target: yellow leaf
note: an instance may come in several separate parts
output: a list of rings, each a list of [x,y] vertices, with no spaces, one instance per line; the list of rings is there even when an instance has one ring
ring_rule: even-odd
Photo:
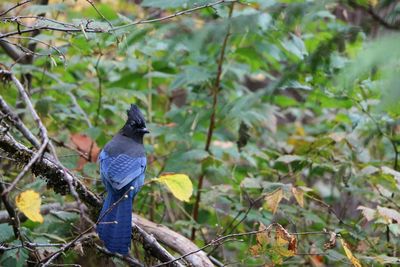
[[[280,245],[276,245],[272,247],[272,250],[279,255],[285,257],[290,257],[295,256],[295,252],[287,249],[286,247]]]
[[[188,202],[189,201],[193,191],[193,186],[191,181],[187,175],[183,174],[166,174],[168,175],[163,175],[159,177],[158,182],[165,184],[174,196],[179,200]]]
[[[344,238],[340,238],[341,243],[348,258],[353,265],[353,266],[358,267],[362,267],[362,266],[358,259],[354,256],[349,248],[347,243],[342,239]]]
[[[293,195],[295,198],[300,207],[304,208],[304,191],[301,189],[297,189],[299,188],[292,187],[292,191]]]
[[[19,194],[16,198],[16,204],[19,210],[24,213],[26,217],[35,222],[38,222],[43,223],[43,218],[40,212],[41,200],[40,195],[36,192],[32,190],[28,190]]]
[[[271,241],[269,241],[269,235],[268,237],[269,232],[267,231],[267,227],[262,223],[260,221],[260,225],[258,231],[259,231],[256,235],[256,239],[258,244],[262,245],[267,244]]]
[[[305,136],[305,131],[303,127],[300,122],[296,121],[295,124],[295,134],[299,136]]]
[[[281,201],[283,197],[283,191],[281,187],[273,192],[267,195],[265,198],[264,208],[267,210],[272,211],[270,212],[275,213],[277,209],[279,204]]]
[[[378,3],[380,1],[376,0],[369,0],[368,3],[369,1],[369,5],[372,5],[370,6],[375,7]]]

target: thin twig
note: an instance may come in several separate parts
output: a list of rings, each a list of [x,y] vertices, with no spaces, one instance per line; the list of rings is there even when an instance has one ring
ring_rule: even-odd
[[[229,20],[227,27],[227,30],[223,42],[218,62],[217,73],[214,85],[212,89],[213,101],[212,105],[212,109],[210,117],[210,122],[208,130],[206,142],[204,150],[210,154],[210,147],[214,129],[215,127],[215,119],[218,99],[218,95],[220,88],[222,70],[223,60],[224,62],[225,52],[226,48],[229,37],[231,34],[231,24]],[[199,177],[198,182],[196,198],[192,213],[194,221],[198,222],[198,217],[199,207],[201,199],[201,192],[203,184],[204,176],[205,176],[204,171]],[[232,16],[234,6],[234,2],[232,2],[229,9],[229,13],[228,18],[230,19]],[[192,227],[191,240],[195,240],[196,234],[196,227]]]
[[[101,60],[101,58],[103,55],[101,49],[95,66],[96,75],[98,80],[98,101],[97,105],[95,121],[94,120],[94,125],[97,127],[100,116],[102,104],[102,95],[103,97],[102,88],[102,79],[101,74],[99,69],[99,65]],[[91,153],[91,148],[90,151],[89,153]],[[92,144],[93,146],[93,141]]]
[[[0,17],[5,15],[14,9],[18,7],[33,1],[34,0],[25,0],[25,1],[17,3],[17,4],[11,7],[5,11],[1,13],[0,12]]]
[[[45,150],[47,147],[49,140],[47,139],[45,139],[42,144],[40,148],[37,152],[26,165],[25,165],[23,169],[13,181],[10,186],[5,189],[2,193],[2,196],[6,196],[17,184],[25,175],[36,162],[43,154]]]
[[[266,232],[270,230],[272,226],[280,225],[276,223],[273,223],[264,229],[260,230],[234,234],[226,235],[215,239],[210,242],[202,247],[198,249],[188,253],[176,258],[175,260],[158,264],[151,267],[156,267],[165,266],[175,261],[180,260],[190,255],[194,254],[207,248],[211,246],[219,246],[225,239],[235,240],[231,238],[234,238],[257,234],[262,232]]]
[[[70,27],[78,29],[79,25],[78,25],[71,23],[64,22],[49,18],[41,16],[33,15],[23,15],[19,16],[12,16],[0,18],[0,21],[6,23],[15,23],[15,21],[17,21],[21,24],[21,20],[28,19],[35,19],[41,21],[46,21],[66,27]],[[23,24],[24,27],[29,28],[34,28],[34,26],[24,25]]]
[[[120,259],[127,263],[129,266],[136,267],[143,267],[144,265],[142,264],[136,259],[130,256],[128,257],[117,253],[113,253],[102,247],[97,244],[95,244],[97,250],[108,256],[115,257]]]
[[[83,28],[84,32],[89,33],[108,33],[130,27],[143,24],[149,24],[166,20],[180,16],[192,13],[192,12],[226,3],[235,3],[239,0],[221,0],[215,2],[206,4],[192,8],[180,11],[170,15],[165,16],[160,18],[143,20],[138,20],[131,23],[119,26],[112,29],[95,28],[91,28],[88,22]],[[46,30],[62,32],[71,33],[82,32],[82,27],[77,28],[75,27],[69,27],[71,28],[63,27],[63,28],[46,25],[44,26],[34,27],[27,29],[19,30],[2,34],[0,34],[0,39],[15,35],[20,35],[26,33],[32,32],[38,30]],[[11,21],[18,24],[18,21]]]
[[[62,253],[69,249],[71,247],[78,241],[86,234],[90,232],[97,224],[99,224],[102,219],[109,213],[122,201],[126,199],[130,191],[134,190],[134,187],[130,187],[119,199],[115,202],[100,216],[99,217],[97,221],[77,236],[71,241],[66,244],[60,249],[47,257],[41,261],[43,267],[47,266],[54,260]]]
[[[34,37],[26,36],[12,36],[9,38],[22,39],[26,39],[34,41],[38,43],[40,43],[52,49],[58,53],[59,55],[63,60],[65,62],[66,59],[64,53],[62,52],[55,46],[40,40]],[[35,54],[37,53],[33,51],[29,49],[28,49],[30,53]],[[40,54],[38,55],[47,56],[45,55],[49,56],[52,54]]]
[[[348,224],[344,222],[332,207],[332,206],[319,199],[316,198],[311,195],[306,193],[304,196],[309,198],[323,206],[327,208],[330,213],[334,214],[337,219],[340,223],[344,225],[349,226]]]
[[[12,225],[14,233],[15,238],[18,239],[19,239],[20,235],[19,225],[20,225],[19,217],[17,215],[14,208],[10,202],[7,195],[3,195],[3,193],[5,189],[4,185],[1,180],[0,183],[0,189],[1,199],[5,207]]]
[[[110,26],[110,30],[114,30],[114,28],[110,21],[99,11],[92,0],[86,0],[95,10],[98,15],[105,21],[106,21],[109,26]]]
[[[399,157],[400,153],[397,147],[397,141],[393,139],[390,135],[383,131],[380,126],[379,123],[372,115],[369,111],[365,109],[358,99],[353,98],[349,97],[352,100],[358,105],[362,112],[368,116],[375,125],[378,131],[383,137],[387,138],[391,145],[395,154],[394,162],[393,165],[393,169],[397,171],[398,171],[399,163]]]
[[[74,105],[79,111],[83,117],[85,121],[89,128],[92,128],[92,124],[88,116],[81,106],[79,104],[74,94],[70,91],[67,92],[67,93],[72,101]],[[63,83],[60,79],[59,81],[61,81]]]
[[[372,7],[369,3],[367,7],[363,5],[359,4],[356,1],[350,0],[348,2],[350,6],[351,6],[354,8],[358,8],[366,12],[376,21],[381,25],[386,28],[392,30],[400,30],[400,24],[392,24],[388,22],[378,14],[374,11],[373,7]]]
[[[21,83],[15,76],[13,73],[9,72],[9,76],[10,75],[12,80],[16,86],[19,92],[32,116],[34,120],[37,124],[39,128],[41,137],[42,139],[42,143],[43,143],[47,140],[50,150],[53,155],[56,160],[57,156],[54,148],[51,143],[52,142],[49,142],[47,130],[44,126],[41,120],[33,106],[32,102],[30,100],[28,95],[23,87]]]
[[[3,113],[7,115],[7,117],[9,120],[21,133],[35,148],[39,149],[40,145],[39,141],[37,139],[32,133],[25,125],[18,116],[18,115],[14,113],[8,105],[0,95],[0,109]]]
[[[19,80],[10,72],[9,73],[8,73],[13,81],[31,114],[34,120],[35,120],[39,127],[42,139],[42,144],[38,151],[31,159],[8,188],[3,191],[2,196],[7,195],[16,185],[20,180],[29,170],[36,162],[42,155],[49,144],[49,140],[46,129],[42,123],[31,102],[25,90]],[[54,156],[56,157],[54,148],[52,148]]]
[[[83,152],[64,142],[51,137],[50,139],[57,145],[68,149],[73,151],[78,154],[80,154],[78,155],[88,161],[90,160],[88,154]],[[70,156],[74,156],[77,154],[70,154],[72,155],[67,155]],[[66,157],[66,155],[63,155],[63,157]],[[97,178],[94,180],[98,180]]]
[[[15,64],[18,62],[22,64],[28,64],[28,59],[29,55],[21,50],[24,50],[13,43],[12,43],[4,39],[0,39],[0,45],[8,56],[15,61],[14,65]]]
[[[55,243],[53,244],[49,243],[49,244],[42,243],[38,243],[24,242],[25,243],[20,245],[6,246],[3,244],[0,245],[0,252],[3,251],[7,251],[21,248],[26,247],[60,247],[64,245],[65,244],[59,244]]]
[[[387,201],[394,205],[396,208],[400,210],[400,205],[390,197],[385,196],[381,191],[376,185],[372,184],[373,187],[378,191],[379,195]]]

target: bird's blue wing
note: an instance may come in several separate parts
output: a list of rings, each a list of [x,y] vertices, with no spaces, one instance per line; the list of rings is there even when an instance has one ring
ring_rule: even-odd
[[[100,156],[101,172],[103,178],[111,185],[114,190],[120,190],[127,185],[139,177],[142,181],[143,180],[146,167],[146,157],[131,157],[125,154],[121,154],[116,157],[109,157],[106,152],[102,151]],[[137,186],[142,186],[142,184],[138,184]]]
[[[107,195],[100,214],[101,219],[97,226],[97,231],[100,237],[109,251],[119,253],[124,255],[128,254],[131,241],[132,200],[139,191],[144,182],[146,163],[146,157],[131,157],[125,154],[121,154],[117,156],[112,157],[103,150],[99,155],[101,176],[107,190]],[[128,198],[123,197],[129,189]],[[129,190],[132,185],[135,190]],[[119,203],[115,206],[112,205],[117,202]]]

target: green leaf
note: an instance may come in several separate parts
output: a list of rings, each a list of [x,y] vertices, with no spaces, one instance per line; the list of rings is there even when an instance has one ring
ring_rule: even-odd
[[[57,12],[55,11],[61,12],[65,11],[67,9],[67,5],[64,3],[51,3],[53,4],[41,5],[30,5],[28,8],[24,9],[24,14],[35,15],[36,15],[49,12]]]
[[[26,261],[28,258],[28,250],[23,248],[24,249],[19,249],[9,250],[4,252],[0,259],[0,265],[3,266],[23,267],[26,263]],[[12,245],[17,245],[21,243],[17,241],[16,241],[11,244]]]
[[[15,236],[14,235],[14,234],[12,226],[8,225],[10,224],[6,224],[2,223],[4,224],[0,224],[0,243],[4,243],[8,241]]]
[[[194,149],[189,151],[188,151],[182,154],[182,156],[184,159],[191,160],[202,160],[209,156],[209,153],[207,152],[203,149]]]

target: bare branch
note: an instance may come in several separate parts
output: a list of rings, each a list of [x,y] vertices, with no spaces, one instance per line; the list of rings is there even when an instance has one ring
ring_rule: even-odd
[[[106,249],[96,244],[95,245],[96,247],[99,251],[108,256],[114,257],[118,258],[122,260],[128,264],[133,267],[142,267],[145,266],[138,261],[138,260],[131,257],[124,256],[120,254],[116,253],[112,253],[110,252]]]
[[[232,234],[220,237],[213,240],[212,241],[196,250],[190,252],[175,259],[175,260],[179,260],[203,250],[209,247],[214,246],[220,246],[224,240],[235,240],[234,238],[251,235],[254,235],[262,232],[266,232],[270,230],[273,226],[280,225],[276,223],[273,223],[264,229],[255,231],[246,232],[244,233]],[[166,262],[153,266],[154,267],[166,266],[171,263],[173,262],[171,260],[170,262]]]
[[[221,78],[222,72],[222,67],[225,56],[225,52],[229,37],[231,34],[231,24],[232,23],[228,22],[226,33],[224,37],[221,49],[219,56],[217,67],[217,72],[215,82],[212,88],[211,87],[211,92],[213,97],[212,108],[210,117],[210,121],[207,134],[207,137],[204,150],[210,154],[210,147],[212,139],[215,126],[215,119],[217,107],[218,98],[218,94],[220,89]],[[192,212],[193,220],[197,222],[198,220],[198,214],[201,198],[201,193],[205,174],[203,173],[199,176],[195,204]],[[233,1],[230,6],[228,18],[230,19],[232,16],[234,5]],[[191,240],[195,240],[196,234],[196,229],[197,228],[193,227],[191,233]]]
[[[2,34],[0,34],[0,39],[5,38],[10,36],[19,35],[26,33],[33,32],[39,30],[47,30],[60,32],[71,33],[79,33],[83,31],[87,33],[108,33],[116,31],[130,27],[143,24],[149,24],[171,19],[180,16],[188,14],[203,9],[223,4],[230,3],[234,3],[239,1],[237,0],[220,0],[215,2],[202,5],[192,8],[180,11],[170,15],[165,16],[160,18],[139,20],[135,21],[131,23],[108,29],[98,28],[94,28],[90,27],[90,20],[85,26],[81,26],[67,27],[58,27],[46,25],[43,26],[33,27],[26,29],[19,30]],[[15,20],[12,20],[9,22],[16,23],[21,26],[19,22]],[[57,23],[62,24],[62,21]]]
[[[34,37],[26,36],[11,36],[11,38],[22,39],[26,39],[34,41],[37,43],[40,43],[50,48],[58,53],[61,58],[65,61],[65,56],[63,52],[62,52],[55,46],[40,40]],[[30,49],[25,48],[30,52],[30,53],[35,54],[35,52]],[[38,55],[48,56],[52,54],[50,54],[40,54]]]
[[[16,213],[14,208],[10,202],[9,203],[8,197],[7,195],[3,195],[3,193],[5,189],[4,185],[1,180],[0,183],[0,189],[1,199],[5,207],[9,217],[9,221],[11,222],[13,229],[15,238],[18,239],[19,239],[20,234],[19,225],[20,223],[19,218]]]
[[[376,21],[381,25],[386,28],[392,30],[400,30],[400,24],[392,24],[388,22],[378,14],[376,12],[370,4],[368,4],[367,8],[366,6],[359,4],[355,1],[353,0],[349,0],[348,2],[350,6],[354,7],[352,8],[357,8],[362,10],[367,13]]]
[[[6,53],[10,57],[15,61],[19,62],[23,64],[27,64],[28,62],[28,56],[25,51],[19,51],[20,50],[24,50],[13,43],[11,43],[5,39],[0,39],[0,45]],[[20,48],[18,49],[16,47]]]
[[[5,11],[1,13],[0,12],[0,17],[5,15],[16,8],[25,4],[32,2],[34,0],[26,0],[22,2],[19,2],[15,5]]]
[[[49,214],[51,212],[62,210],[68,211],[71,210],[75,210],[79,207],[77,202],[72,202],[70,203],[66,203],[62,205],[59,203],[54,203],[43,205],[41,206],[40,213],[43,215]],[[8,213],[5,211],[0,211],[0,223],[3,223],[8,222],[10,218]],[[27,219],[22,213],[18,213],[18,217],[21,221],[25,221]]]
[[[49,141],[47,138],[42,144],[40,148],[37,153],[34,154],[34,155],[28,163],[28,164],[25,165],[23,169],[18,175],[7,189],[3,190],[2,195],[2,196],[6,196],[11,191],[30,169],[43,154],[45,150],[47,147]]]
[[[55,192],[65,194],[69,191],[67,180],[71,180],[81,198],[87,203],[93,206],[97,206],[101,205],[101,200],[93,193],[78,179],[73,176],[70,172],[65,172],[63,168],[59,166],[57,162],[49,158],[45,155],[33,164],[32,168],[32,172],[37,175],[40,175],[47,179],[47,184],[54,189]],[[7,155],[23,164],[27,164],[35,153],[17,141],[10,135],[6,133],[2,133],[0,136],[0,147]]]
[[[60,255],[60,254],[65,252],[72,247],[94,228],[99,224],[101,220],[115,208],[119,203],[127,198],[130,191],[134,190],[134,187],[131,187],[115,202],[99,217],[95,224],[93,224],[85,230],[78,235],[72,240],[63,246],[62,248],[55,252],[51,254],[41,261],[43,267],[47,266]]]
[[[80,197],[85,203],[97,208],[97,207],[101,206],[102,202],[99,197],[92,192],[78,179],[69,172],[67,172],[56,162],[49,158],[45,155],[33,164],[32,170],[34,174],[39,175],[47,179],[48,186],[52,187],[55,192],[63,194],[67,193],[69,189],[68,180],[71,180],[73,186]],[[23,164],[27,164],[27,163],[34,153],[23,145],[17,142],[13,137],[6,133],[0,131],[0,147],[7,155]],[[140,241],[146,249],[153,256],[161,261],[167,261],[172,260],[175,258],[159,244],[155,238],[147,233],[135,224],[133,222],[132,227],[135,239]],[[173,266],[179,266],[181,265],[175,264]]]
[[[92,128],[93,126],[88,116],[81,106],[79,104],[74,94],[70,91],[67,92],[71,100],[74,105],[82,115],[89,128]],[[63,84],[64,82],[57,78],[57,81]]]
[[[111,22],[98,10],[93,1],[94,0],[86,0],[93,8],[96,12],[103,20],[107,22],[107,23],[110,27],[111,30],[114,30],[114,28]]]
[[[25,125],[18,116],[18,115],[14,113],[8,105],[0,95],[0,108],[1,112],[8,116],[6,117],[22,134],[34,147],[38,149],[40,148],[40,144],[38,140],[37,139]]]
[[[134,215],[131,220],[141,228],[145,231],[152,235],[163,244],[182,255],[188,254],[190,252],[197,250],[198,248],[192,241],[178,233],[163,225],[157,224],[135,214]],[[189,255],[185,258],[191,265],[196,266],[209,267],[213,267],[213,265],[207,256],[207,254],[202,251],[197,252]]]

